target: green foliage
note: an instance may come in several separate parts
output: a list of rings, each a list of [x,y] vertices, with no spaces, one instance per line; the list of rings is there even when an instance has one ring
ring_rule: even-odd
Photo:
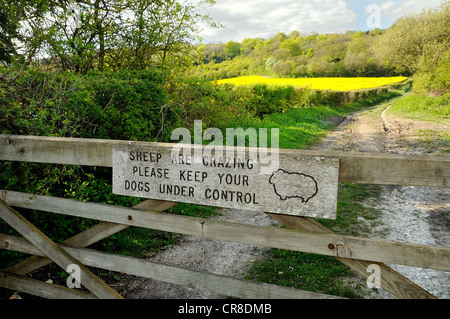
[[[163,87],[163,78],[153,71],[120,71],[115,73],[89,73],[87,77],[93,92],[91,104],[88,110],[88,116],[95,119],[99,129],[82,135],[91,134],[98,138],[124,139],[145,141],[168,140],[172,130],[178,124],[175,110],[166,108],[167,94]]]
[[[202,120],[205,127],[215,127],[219,124],[227,123],[231,121],[241,121],[253,116],[248,112],[243,105],[243,97],[233,91],[233,86],[228,86],[216,85],[208,81],[191,78],[180,78],[178,81],[168,84],[169,96],[169,106],[180,109],[181,126],[186,127],[192,127],[194,120]]]
[[[427,66],[423,65],[423,69],[418,72],[414,75],[414,83],[413,87],[415,93],[421,94],[438,95],[442,95],[449,91],[450,87],[450,50],[448,50],[439,60],[436,64],[430,61],[427,61]]]
[[[415,74],[414,91],[418,93],[443,94],[449,91],[450,47],[450,2],[443,2],[440,6],[400,18],[392,27],[388,29],[378,42],[377,46],[376,55],[388,66],[394,68],[399,72],[402,72],[407,75]]]
[[[374,98],[380,95],[388,92],[388,88],[376,88],[372,89],[353,91],[343,91],[321,90],[313,90],[309,92],[304,99],[303,104],[305,106],[316,106],[325,105],[342,106],[351,103],[368,99]]]
[[[264,84],[255,84],[251,89],[250,99],[247,103],[247,109],[253,113],[257,116],[261,117],[265,114],[269,114],[274,113],[283,112],[290,108],[291,103],[294,97],[294,88],[291,86],[271,86]]]
[[[132,1],[114,0],[92,1],[41,0],[23,1],[4,0],[0,6],[0,41],[0,59],[7,62],[18,61],[23,65],[29,65],[33,59],[43,66],[50,68],[58,68],[84,74],[91,70],[106,71],[115,71],[123,69],[141,70],[156,66],[166,67],[169,72],[175,64],[180,67],[180,60],[190,60],[191,46],[186,44],[199,40],[200,26],[219,27],[204,11],[205,7],[215,5],[215,0],[201,0],[193,2],[171,0],[161,1],[146,0]]]
[[[83,77],[68,73],[45,73],[29,69],[11,85],[0,83],[0,100],[3,106],[0,110],[1,134],[19,134],[76,137],[90,137],[135,140],[163,140],[168,138],[173,127],[177,125],[175,110],[164,107],[167,101],[167,94],[163,86],[163,79],[161,75],[152,70],[144,71],[123,71],[111,73],[92,72]]]
[[[225,52],[226,57],[231,59],[241,54],[241,45],[239,42],[235,41],[228,41],[225,45]]]
[[[12,85],[0,84],[0,99],[2,106],[0,110],[0,134],[35,135],[152,141],[169,141],[172,129],[179,125],[177,110],[166,105],[168,96],[161,75],[153,70],[143,71],[123,71],[115,73],[92,72],[82,77],[69,73],[44,73],[33,70],[27,70]],[[111,177],[111,169],[107,168],[0,161],[0,189],[13,190],[34,194],[47,195],[124,206],[135,206],[140,199],[112,194]],[[96,221],[36,211],[29,211],[25,209],[23,213],[40,229],[54,240],[61,241],[94,225]],[[1,221],[0,232],[9,232],[8,226]]]

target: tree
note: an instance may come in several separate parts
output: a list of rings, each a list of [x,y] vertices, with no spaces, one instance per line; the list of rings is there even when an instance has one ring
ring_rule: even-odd
[[[81,0],[75,4],[68,1],[62,1],[55,5],[53,5],[45,17],[49,26],[47,30],[42,30],[44,34],[46,42],[45,51],[52,59],[52,63],[58,66],[64,70],[70,70],[78,73],[85,73],[92,69],[104,70],[107,66],[106,61],[108,54],[117,47],[121,27],[123,20],[121,14],[124,8],[122,1],[110,0]]]
[[[300,46],[301,38],[302,40],[301,36],[295,37],[291,36],[291,37],[283,41],[280,46],[281,49],[285,49],[289,50],[290,54],[290,56],[297,56],[301,54],[302,52],[302,50]]]
[[[239,42],[235,41],[228,41],[225,45],[225,54],[227,57],[228,58],[232,59],[237,56],[240,55],[241,51],[241,45]]]
[[[226,59],[225,50],[225,44],[221,43],[217,43],[219,44],[214,44],[204,45],[203,48],[202,52],[204,56],[204,62],[207,63],[211,62],[218,63],[222,62]]]
[[[280,76],[290,76],[291,73],[293,69],[293,65],[291,62],[287,62],[279,61],[274,65],[272,69],[274,73]]]
[[[204,6],[215,4],[214,0],[181,1],[171,0],[78,0],[74,2],[67,0],[47,0],[17,1],[8,0],[0,6],[0,24],[2,28],[2,49],[0,57],[4,62],[9,62],[12,56],[19,56],[18,43],[24,47],[29,54],[30,59],[49,57],[53,66],[81,73],[91,70],[143,69],[154,66],[166,66],[171,63],[178,63],[181,58],[188,57],[192,52],[193,42],[197,41],[201,22],[213,27],[218,26],[208,16],[197,12]],[[37,56],[38,51],[41,55]]]
[[[43,19],[49,10],[49,0],[4,0],[0,5],[0,62],[5,67],[0,75],[1,80],[7,82],[13,82],[21,73],[26,65],[31,64],[33,58],[37,55],[45,39],[42,31],[45,27]],[[19,70],[15,75],[10,75],[11,71],[6,66],[13,65],[17,66]]]
[[[241,49],[242,55],[246,56],[250,54],[255,48],[258,44],[259,43],[263,42],[265,40],[262,38],[255,38],[251,39],[249,38],[245,38],[241,43]]]
[[[368,69],[368,62],[370,58],[370,46],[367,40],[362,32],[358,32],[353,35],[351,41],[349,42],[344,60],[343,60],[346,68],[350,74],[356,76],[367,75]]]
[[[273,72],[272,71],[272,69],[277,62],[277,60],[275,58],[271,57],[267,59],[265,63],[265,71],[269,73]]]
[[[450,2],[446,2],[433,9],[424,10],[417,14],[406,16],[400,19],[390,28],[383,34],[377,46],[377,54],[379,58],[398,72],[408,75],[414,75],[417,80],[414,84],[414,90],[419,91],[433,91],[435,87],[440,93],[448,91],[448,89],[436,88],[434,83],[448,83],[448,72],[442,71],[450,68],[448,53],[450,49]]]
[[[377,44],[377,56],[386,64],[393,67],[400,73],[411,75],[417,71],[424,68],[426,64],[436,64],[446,51],[450,49],[450,3],[447,2],[434,9],[424,10],[419,13],[405,16],[396,21],[395,24],[384,33]]]

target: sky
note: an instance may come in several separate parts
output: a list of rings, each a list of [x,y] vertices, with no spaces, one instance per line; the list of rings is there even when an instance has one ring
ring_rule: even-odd
[[[419,12],[423,9],[437,7],[443,0],[328,0],[321,1],[317,0],[217,0],[216,5],[203,9],[214,21],[222,24],[224,28],[216,29],[205,27],[200,34],[203,43],[225,43],[229,41],[241,41],[246,38],[269,38],[277,33],[282,32],[288,35],[295,30],[302,34],[321,33],[340,33],[350,30],[354,31],[358,30],[365,31],[378,27],[382,29],[388,28],[399,18],[404,15]]]

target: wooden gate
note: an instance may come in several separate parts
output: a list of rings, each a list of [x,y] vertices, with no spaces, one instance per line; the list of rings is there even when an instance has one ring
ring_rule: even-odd
[[[132,208],[115,206],[4,190],[0,190],[0,217],[24,237],[0,234],[0,246],[5,249],[27,253],[33,256],[0,272],[0,286],[48,298],[122,298],[119,294],[92,273],[86,266],[96,267],[210,291],[218,294],[243,298],[335,298],[334,296],[238,279],[171,266],[146,260],[111,254],[84,248],[130,226],[135,226],[207,238],[332,256],[362,275],[368,277],[367,267],[373,263],[380,267],[380,286],[398,298],[436,298],[428,292],[389,267],[385,264],[397,264],[446,271],[450,271],[450,248],[338,235],[310,218],[271,212],[267,214],[288,228],[264,227],[161,213],[178,203],[173,201],[149,199]],[[285,152],[298,157],[302,156],[338,159],[338,182],[441,187],[450,187],[450,157],[293,150]],[[113,147],[132,143],[128,141],[0,135],[0,160],[113,167]],[[30,209],[99,220],[99,224],[66,240],[61,244],[56,244],[18,213],[13,207]],[[65,270],[71,265],[78,265],[81,282],[90,292],[47,283],[24,277],[28,273],[43,266],[53,261]],[[161,144],[136,142],[141,146],[168,146]]]

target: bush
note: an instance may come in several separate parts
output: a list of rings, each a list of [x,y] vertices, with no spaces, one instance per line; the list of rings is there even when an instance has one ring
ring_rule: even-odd
[[[181,125],[186,128],[193,127],[193,120],[202,120],[204,127],[224,127],[225,123],[233,122],[244,121],[255,116],[254,111],[248,109],[249,101],[251,98],[251,92],[244,90],[235,91],[233,85],[217,85],[209,81],[189,78],[187,79],[178,79],[176,82],[168,84],[170,97],[169,104],[180,109],[181,119]]]
[[[38,71],[29,71],[13,86],[5,86],[1,87],[0,101],[5,107],[0,110],[0,117],[2,124],[0,133],[74,137],[143,140],[149,141],[166,140],[170,137],[171,130],[178,125],[176,111],[165,107],[167,100],[167,94],[163,87],[163,78],[156,71],[123,71],[116,73],[90,73],[84,77],[78,76],[68,73],[45,74]]]
[[[357,102],[362,100],[374,98],[375,97],[382,93],[385,93],[389,90],[386,88],[375,88],[373,89],[360,90],[352,91],[343,91],[321,90],[311,90],[307,95],[303,97],[302,106],[318,106],[325,105],[329,106],[338,107],[343,106],[347,104]]]
[[[176,109],[167,106],[168,96],[164,86],[164,79],[159,73],[152,70],[140,71],[123,71],[116,73],[90,73],[83,77],[69,73],[44,73],[34,70],[28,70],[11,85],[0,84],[0,134],[32,135],[150,141],[169,141],[172,129],[180,125]],[[132,206],[138,203],[140,199],[112,194],[111,175],[110,168],[16,162],[0,162],[0,189],[13,190],[30,193],[77,199],[84,201]],[[54,240],[59,241],[84,230],[96,223],[96,221],[39,212],[24,211],[25,215],[33,221],[35,225]],[[6,225],[0,223],[0,232],[13,232]]]
[[[257,116],[261,117],[265,114],[278,113],[283,112],[289,109],[294,96],[294,88],[291,86],[270,86],[266,84],[256,84],[251,88],[252,97],[247,106],[247,109],[254,112]]]
[[[190,79],[181,79],[175,83],[170,84],[170,105],[178,106],[182,111],[183,116],[182,123],[186,128],[192,126],[194,120],[201,120],[206,127],[224,127],[225,123],[244,121],[256,118],[262,118],[265,114],[269,114],[283,112],[293,107],[296,94],[293,86],[271,86],[264,84],[257,84],[250,86],[237,86],[225,84],[218,85],[212,82],[206,80]]]

